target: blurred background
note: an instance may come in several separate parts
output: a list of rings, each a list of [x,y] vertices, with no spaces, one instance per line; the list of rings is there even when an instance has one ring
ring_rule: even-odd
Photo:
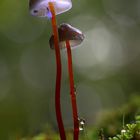
[[[140,11],[140,0],[73,0],[73,6],[71,10],[61,15],[57,16],[58,24],[64,23],[68,23],[84,32],[85,36],[85,40],[81,46],[72,50],[73,58],[73,63],[75,83],[77,90],[77,97],[79,116],[85,119],[87,127],[99,126],[100,119],[103,119],[103,113],[107,110],[115,110],[123,116],[123,112],[120,108],[131,100],[132,96],[136,95],[134,99],[138,99],[140,92]],[[0,0],[0,140],[11,140],[15,135],[20,134],[24,136],[33,135],[43,130],[47,131],[52,130],[57,132],[57,127],[55,115],[54,101],[55,83],[55,77],[56,71],[54,50],[51,50],[48,43],[50,35],[52,34],[51,25],[51,21],[47,19],[32,17],[29,12],[28,4],[28,0],[23,1],[15,0]],[[67,59],[66,52],[62,51],[63,76],[62,85],[62,109],[64,122],[67,129],[72,129],[72,123],[71,108],[69,92],[69,83],[67,65]],[[130,108],[134,111],[132,115],[134,117],[135,113],[140,111],[139,106],[138,109]]]

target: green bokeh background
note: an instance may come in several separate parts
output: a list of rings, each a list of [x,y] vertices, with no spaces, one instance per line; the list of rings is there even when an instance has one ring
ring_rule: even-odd
[[[119,108],[122,104],[127,103],[128,99],[134,94],[139,95],[140,93],[140,29],[140,0],[73,0],[73,6],[71,10],[67,12],[57,16],[58,25],[65,22],[83,31],[85,35],[85,40],[81,46],[73,50],[73,62],[75,82],[77,89],[77,99],[79,112],[79,116],[85,118],[87,122],[87,126],[97,125],[98,113],[106,109],[110,109]],[[23,1],[15,0],[0,0],[0,140],[10,140],[10,137],[17,134],[30,135],[42,130],[42,129],[51,127],[57,131],[57,126],[55,118],[54,100],[55,82],[55,72],[56,72],[54,51],[49,48],[49,38],[52,33],[51,27],[51,23],[48,19],[32,17],[29,12],[28,4],[28,0]],[[66,127],[68,129],[72,128],[71,106],[69,96],[69,83],[67,69],[67,59],[66,52],[62,51],[63,76],[62,85],[62,104],[63,116]]]

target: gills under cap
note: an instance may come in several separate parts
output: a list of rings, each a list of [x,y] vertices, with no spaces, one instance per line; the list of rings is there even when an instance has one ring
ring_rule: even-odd
[[[70,8],[71,10],[72,4],[71,0],[30,0],[29,3],[29,7],[31,15],[39,17],[46,17],[50,18],[49,15],[50,17],[50,12],[49,8],[48,4],[49,6],[49,2],[52,2],[53,3],[56,15],[60,14],[69,10]]]

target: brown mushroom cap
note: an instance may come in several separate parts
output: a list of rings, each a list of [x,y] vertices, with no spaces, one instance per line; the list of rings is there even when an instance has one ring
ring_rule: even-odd
[[[68,24],[64,23],[60,25],[58,29],[59,39],[59,47],[62,49],[66,48],[66,41],[69,41],[71,47],[75,48],[76,47],[81,44],[84,39],[84,34],[79,30],[75,28]],[[49,42],[51,50],[52,49],[54,49],[54,36],[53,34],[50,38]]]

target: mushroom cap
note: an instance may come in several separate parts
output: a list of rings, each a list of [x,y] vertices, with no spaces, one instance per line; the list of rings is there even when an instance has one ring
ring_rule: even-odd
[[[83,33],[79,30],[75,28],[68,24],[64,23],[60,25],[58,29],[59,41],[59,45],[60,49],[65,49],[66,47],[66,41],[69,41],[71,47],[74,48],[81,44],[84,39],[85,38]],[[53,34],[50,38],[49,42],[51,50],[52,49],[54,49],[54,36]]]
[[[56,15],[60,14],[69,10],[70,8],[71,10],[72,4],[71,0],[30,0],[29,2],[29,6],[31,15],[41,17],[48,17],[49,15],[49,11],[50,13],[48,3],[51,2],[53,3],[55,10]]]

